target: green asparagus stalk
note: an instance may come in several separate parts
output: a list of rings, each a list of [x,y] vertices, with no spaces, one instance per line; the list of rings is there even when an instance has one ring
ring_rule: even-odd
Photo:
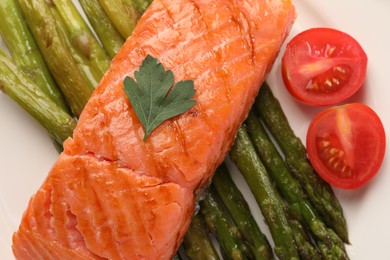
[[[108,54],[111,60],[124,43],[124,39],[116,29],[100,4],[98,0],[79,0],[80,3],[90,23],[97,35],[101,41],[105,49]]]
[[[24,20],[23,16],[16,0],[2,0],[0,3],[0,32],[8,48],[17,67],[30,77],[44,93],[46,93],[51,99],[65,110],[69,110],[62,94],[51,75],[35,41],[30,32]]]
[[[213,186],[236,224],[243,238],[249,247],[255,259],[273,259],[273,253],[267,239],[260,229],[252,215],[248,205],[243,196],[233,181],[225,164],[222,164],[217,170],[213,178],[212,186]]]
[[[271,181],[265,168],[261,162],[249,137],[245,129],[241,126],[236,137],[236,139],[231,149],[230,154],[231,159],[235,163],[247,182],[261,210],[272,235],[275,245],[274,252],[281,259],[299,259],[293,234],[284,211],[286,206],[282,203],[282,200]]]
[[[66,26],[57,8],[55,8],[54,3],[49,5],[49,9],[55,21],[57,30],[61,35],[63,40],[78,68],[82,74],[86,82],[89,86],[89,88],[94,89],[97,84],[96,75],[90,65],[88,59],[84,55],[80,55],[80,53],[73,45],[66,29]]]
[[[258,119],[253,112],[250,112],[248,117],[245,123],[247,127],[249,135],[253,143],[260,158],[264,164],[275,183],[277,188],[280,190],[290,205],[297,205],[299,213],[307,226],[311,231],[315,237],[330,248],[338,246],[334,244],[339,242],[341,238],[336,238],[335,242],[331,239],[334,237],[329,234],[328,229],[316,212],[309,201],[305,200],[305,194],[298,181],[292,176],[283,159],[270,139],[268,135]]]
[[[335,259],[349,259],[345,247],[344,242],[332,229],[328,228],[326,228],[327,233],[329,236],[332,243],[331,245],[325,243],[321,240],[316,239],[316,241],[317,245],[321,244],[327,247],[326,252],[327,250],[327,254],[331,256]],[[310,217],[314,217],[312,216],[316,214],[310,211],[312,211],[312,210],[309,206],[309,204],[302,204],[300,208],[301,208],[301,213],[303,218],[307,220]],[[322,255],[325,256],[323,253],[325,251],[321,250]],[[311,227],[309,227],[313,230],[315,228]]]
[[[310,242],[310,237],[308,237],[306,232],[304,228],[301,224],[297,219],[290,219],[289,217],[289,224],[293,232],[295,241],[296,241],[297,248],[299,255],[302,260],[321,260],[321,256],[316,249]]]
[[[338,245],[334,248],[330,248],[324,244],[319,241],[317,244],[320,251],[322,255],[323,259],[331,259],[344,260],[348,260],[349,258],[346,252],[344,245],[344,243],[335,232],[331,229],[329,229],[329,233],[332,237],[334,241],[340,240],[334,244]]]
[[[57,22],[57,24],[65,34],[64,38],[69,40],[69,46],[73,52],[73,57],[84,73],[84,75],[90,82],[90,83],[93,88],[98,84],[109,66],[109,60],[106,53],[92,33],[84,20],[71,1],[72,0],[50,0],[53,1],[54,5],[50,5]]]
[[[286,163],[294,177],[301,183],[311,203],[319,213],[324,220],[327,226],[335,230],[342,240],[348,243],[348,235],[346,221],[340,204],[329,185],[321,179],[311,166],[306,155],[306,150],[300,139],[294,133],[290,126],[286,117],[283,112],[279,102],[273,95],[268,85],[264,83],[256,100],[254,107],[267,126],[281,148],[286,158]]]
[[[207,234],[205,226],[203,219],[200,214],[196,214],[192,219],[190,226],[184,238],[183,243],[184,248],[186,254],[189,259],[196,260],[219,260],[219,257]]]
[[[101,5],[108,15],[118,31],[119,31],[123,38],[127,39],[131,34],[137,23],[139,18],[140,18],[141,14],[137,9],[132,0],[119,0],[115,1],[107,0],[99,0]]]
[[[329,260],[347,260],[350,258],[346,255],[345,250],[340,249],[339,247],[335,249],[331,249],[322,243],[318,241],[317,245],[321,253],[322,257],[322,259]],[[336,255],[335,253],[336,250]]]
[[[200,211],[204,218],[207,225],[211,231],[215,234],[219,242],[222,255],[227,259],[238,260],[243,259],[247,259],[244,247],[241,241],[240,233],[235,225],[230,221],[229,217],[219,203],[213,189],[210,189],[206,197],[200,204],[201,206]]]
[[[73,58],[63,37],[57,28],[55,20],[47,4],[47,1],[31,0],[19,0],[19,3],[28,25],[51,72],[62,91],[73,113],[78,117],[92,93],[94,88],[89,85]]]
[[[32,79],[17,67],[6,55],[1,49],[0,52],[0,89],[4,92],[22,107],[42,125],[57,142],[62,143],[65,139],[71,135],[76,124],[75,120],[57,104],[53,101],[41,90],[36,86]]]
[[[142,14],[153,1],[154,0],[132,0],[133,3],[135,7],[138,11],[138,12]]]

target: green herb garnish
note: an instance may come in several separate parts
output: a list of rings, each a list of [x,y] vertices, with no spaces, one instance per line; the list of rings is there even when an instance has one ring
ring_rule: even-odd
[[[174,80],[174,76],[171,70],[165,71],[163,65],[154,57],[147,55],[142,64],[139,70],[134,73],[136,81],[132,78],[128,77],[124,78],[124,90],[130,101],[137,116],[145,129],[144,141],[154,129],[164,121],[185,112],[195,105],[196,101],[192,99],[195,93],[194,84],[192,80],[187,80],[178,82],[173,86]]]

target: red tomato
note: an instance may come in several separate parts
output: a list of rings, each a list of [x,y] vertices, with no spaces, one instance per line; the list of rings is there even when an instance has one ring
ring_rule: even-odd
[[[378,171],[383,160],[385,151],[385,132],[381,121],[375,112],[367,106],[359,103],[352,103],[344,105],[332,107],[324,110],[317,114],[313,119],[308,130],[306,143],[307,147],[308,157],[314,168],[323,179],[334,186],[347,189],[357,189],[374,177]]]
[[[282,72],[284,83],[291,94],[297,99],[307,104],[317,106],[330,105],[335,104],[350,97],[362,86],[366,76],[367,56],[358,42],[350,36],[340,31],[328,28],[314,28],[303,32],[294,37],[288,44],[284,53],[282,61]]]

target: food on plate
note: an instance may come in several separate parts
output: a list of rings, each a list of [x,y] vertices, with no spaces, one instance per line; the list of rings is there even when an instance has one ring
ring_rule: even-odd
[[[48,5],[47,1],[25,0],[20,0],[19,3],[25,19],[44,58],[50,71],[65,97],[68,104],[72,112],[75,116],[79,116],[95,87],[92,82],[97,81],[90,78],[88,79],[80,68],[89,69],[84,66],[80,66],[82,61],[87,61],[88,57],[77,56],[82,60],[75,60],[73,54],[75,54],[75,50],[69,48],[71,43],[67,40],[64,26],[60,17],[54,16],[55,10],[53,5]],[[79,46],[81,49],[88,50],[89,46]],[[76,41],[81,45],[84,41]]]
[[[244,197],[232,179],[229,171],[226,165],[222,164],[217,170],[213,178],[212,186],[218,195],[236,225],[241,236],[252,255],[256,259],[273,259],[273,254],[271,248],[267,239],[261,231],[254,218]]]
[[[340,188],[349,189],[355,189],[359,188],[371,180],[377,173],[382,163],[385,152],[386,141],[384,128],[380,119],[376,113],[369,107],[360,103],[352,103],[339,106],[331,107],[320,112],[313,118],[308,130],[306,144],[309,158],[313,166],[321,177],[330,184]]]
[[[101,5],[100,6],[99,0],[79,0],[79,2],[86,15],[87,18],[101,42],[108,55],[111,60],[119,50],[124,43],[124,39],[116,29],[114,25]]]
[[[199,259],[218,260],[220,259],[218,254],[213,245],[211,240],[208,235],[208,230],[207,230],[202,216],[198,213],[193,216],[190,226],[183,240],[182,244],[185,251],[185,255],[190,259]]]
[[[367,64],[367,56],[359,43],[349,35],[343,32],[329,28],[313,28],[302,32],[294,37],[287,45],[282,60],[282,73],[284,82],[288,90],[297,100],[310,105],[318,106],[331,105],[343,101],[351,96],[359,90],[365,81]]]
[[[33,37],[24,21],[21,11],[16,0],[4,0],[0,2],[0,15],[1,19],[0,24],[0,33],[5,42],[14,62],[18,67],[18,68],[31,77],[43,93],[47,93],[53,101],[60,105],[63,109],[68,110],[64,98],[53,79]]]
[[[294,213],[301,216],[300,223],[308,228],[313,237],[316,244],[323,244],[323,247],[319,247],[322,255],[333,255],[340,259],[346,255],[344,246],[342,240],[337,236],[332,236],[331,231],[325,224],[312,205],[307,199],[304,190],[299,182],[291,173],[282,157],[266,132],[260,121],[254,113],[255,112],[251,112],[245,122],[249,136],[261,160],[266,168],[270,178],[274,181],[275,185],[290,206],[294,208]],[[313,259],[313,255],[309,255],[307,259]]]
[[[300,201],[294,203],[286,204],[274,183],[275,182],[281,182],[281,180],[276,180],[275,176],[268,171],[264,165],[265,158],[260,159],[259,155],[250,137],[247,132],[248,125],[243,125],[239,130],[234,143],[229,154],[231,159],[236,165],[245,179],[261,210],[272,236],[275,245],[274,248],[275,254],[282,259],[296,259],[298,256],[304,259],[319,259],[322,257],[336,259],[348,259],[344,244],[340,237],[329,228],[321,229],[322,222],[319,217],[312,212],[307,203]],[[307,230],[308,227],[315,232]],[[314,216],[316,220],[311,220]],[[317,228],[312,226],[317,224]]]
[[[60,31],[62,37],[68,46],[77,64],[90,84],[94,87],[96,86],[108,68],[109,64],[109,59],[106,52],[96,39],[85,21],[74,5],[71,0],[51,0],[52,4],[45,4],[51,11],[56,22],[57,31]]]
[[[64,151],[57,160],[40,189],[31,199],[18,231],[14,235],[13,251],[18,258],[34,259],[39,257],[48,258],[60,255],[69,258],[83,259],[92,258],[134,258],[167,259],[174,255],[190,223],[198,193],[210,180],[212,174],[224,158],[240,125],[244,119],[295,18],[295,11],[290,1],[285,0],[263,1],[259,0],[225,1],[215,1],[210,5],[209,1],[169,1],[155,0],[143,15],[133,33],[113,60],[110,67],[85,107],[72,137],[64,142]],[[144,142],[144,130],[133,110],[123,88],[123,81],[127,75],[132,77],[147,54],[153,55],[168,69],[172,71],[176,80],[194,80],[196,105],[185,113],[165,122],[154,130]]]
[[[216,193],[213,188],[210,188],[205,198],[201,202],[201,207],[200,211],[204,218],[209,230],[215,234],[218,239],[221,253],[224,259],[247,259],[248,252],[250,255],[249,249],[242,239],[240,234],[237,229],[237,226],[233,222],[218,200]]]
[[[50,99],[42,89],[38,87],[32,79],[11,61],[0,48],[0,89],[15,101],[26,111],[38,121],[58,143],[62,143],[67,138],[71,135],[76,125],[76,121],[57,103]]]
[[[257,154],[244,127],[240,127],[234,143],[229,153],[231,159],[236,165],[248,184],[260,208],[271,233],[275,245],[274,247],[274,251],[277,256],[282,259],[299,259],[297,248],[297,244],[294,237],[294,234],[289,224],[284,211],[285,205],[275,187],[271,181],[265,168]]]
[[[308,236],[307,231],[297,218],[286,209],[287,218],[288,216],[289,225],[293,233],[300,259],[304,259],[317,260],[323,259],[328,256],[328,260],[335,256],[325,250],[321,250],[320,255],[317,249],[313,244],[312,238]],[[329,246],[325,246],[326,249],[329,249]],[[327,253],[324,256],[323,253]]]
[[[125,39],[130,36],[133,30],[136,26],[139,19],[142,13],[147,7],[147,3],[151,2],[150,0],[144,1],[136,1],[139,3],[144,2],[142,6],[133,4],[135,1],[130,0],[113,1],[109,0],[98,0],[104,10],[105,11],[116,28],[122,36]]]
[[[285,156],[286,163],[290,171],[303,187],[307,195],[309,200],[323,219],[327,226],[331,227],[340,237],[343,241],[348,243],[348,234],[346,221],[344,217],[341,205],[334,194],[330,186],[319,177],[310,164],[307,158],[307,153],[305,147],[299,138],[296,136],[291,128],[278,100],[274,97],[267,84],[263,84],[254,105],[255,110],[268,128],[279,145]]]

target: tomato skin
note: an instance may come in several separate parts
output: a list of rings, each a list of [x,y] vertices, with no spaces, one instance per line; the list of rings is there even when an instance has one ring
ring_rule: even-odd
[[[314,28],[305,31],[295,36],[287,45],[282,60],[282,74],[284,83],[290,94],[300,101],[309,105],[318,106],[333,105],[345,100],[358,91],[365,81],[367,66],[367,55],[357,41],[346,33],[330,28]]]
[[[352,103],[344,105],[328,108],[318,113],[312,120],[308,130],[306,141],[307,151],[309,159],[314,168],[323,179],[330,184],[337,187],[347,189],[356,189],[361,187],[373,178],[379,170],[384,157],[386,145],[385,131],[381,121],[375,112],[367,106],[359,103]]]

